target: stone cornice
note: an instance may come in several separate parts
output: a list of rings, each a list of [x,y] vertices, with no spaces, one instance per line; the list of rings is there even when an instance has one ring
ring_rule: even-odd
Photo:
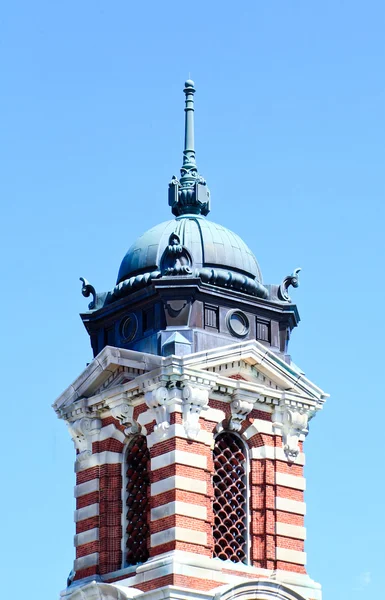
[[[74,421],[80,418],[111,409],[123,403],[133,406],[143,403],[145,394],[160,386],[167,388],[190,385],[207,387],[213,397],[229,403],[233,401],[236,394],[251,395],[257,399],[257,404],[285,405],[308,411],[309,419],[321,408],[327,395],[308,380],[298,371],[285,363],[258,342],[246,342],[184,357],[173,356],[166,358],[110,347],[106,347],[54,404],[58,416],[68,421]],[[225,372],[227,367],[235,364],[241,360],[250,365],[255,365],[255,369],[263,373],[269,383],[265,383],[263,379],[248,381],[230,378]],[[112,376],[114,371],[123,375],[122,366],[128,367],[132,370],[141,368],[142,373],[129,381],[115,385],[113,381],[120,381],[120,376]]]
[[[104,381],[113,375],[117,368],[121,366],[129,367],[143,371],[151,371],[162,363],[162,357],[157,356],[120,348],[107,346],[93,360],[80,375],[59,397],[53,404],[54,410],[59,414],[61,410],[65,407],[72,404],[83,397],[90,397],[102,385]]]
[[[139,405],[143,402],[145,394],[161,386],[168,388],[177,386],[182,387],[189,385],[204,387],[211,390],[211,397],[219,399],[225,402],[232,403],[236,396],[252,397],[256,408],[261,404],[277,405],[281,404],[309,411],[309,418],[323,406],[314,397],[304,394],[278,389],[259,383],[234,379],[196,368],[184,367],[180,358],[175,360],[170,364],[163,364],[161,367],[145,373],[128,382],[106,390],[93,396],[80,398],[62,408],[57,410],[58,416],[68,421],[72,421],[96,412],[102,412],[116,407],[123,403],[133,406]]]

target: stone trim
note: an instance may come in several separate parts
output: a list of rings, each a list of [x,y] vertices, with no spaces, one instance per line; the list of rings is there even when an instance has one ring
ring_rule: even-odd
[[[278,522],[276,524],[276,534],[281,536],[288,537],[301,540],[306,540],[306,528],[301,526],[289,524]]]
[[[176,489],[179,489],[187,491],[193,491],[196,493],[207,495],[207,482],[199,480],[178,475],[175,475],[162,480],[151,484],[151,496],[155,496],[164,492]]]
[[[258,433],[273,435],[273,425],[271,421],[260,419],[255,419],[252,425],[249,426],[243,433],[243,437],[248,440]],[[258,409],[259,411],[259,406]]]
[[[77,522],[99,515],[99,503],[95,503],[88,506],[78,509],[74,511],[74,521]]]
[[[75,464],[75,473],[91,468],[95,466],[99,466],[105,464],[121,464],[122,460],[122,452],[103,451],[98,453],[94,453],[85,460]]]
[[[286,498],[276,497],[275,501],[276,509],[281,511],[288,512],[300,515],[306,515],[306,503],[304,502],[288,499]]]
[[[302,565],[306,565],[306,552],[304,552],[293,550],[280,548],[276,547],[276,557],[279,561],[292,563]]]
[[[75,559],[74,564],[74,570],[76,571],[80,571],[87,568],[98,564],[99,562],[99,554],[100,553],[97,552]]]
[[[165,544],[170,542],[177,541],[187,542],[191,544],[195,544],[204,546],[207,545],[207,535],[206,533],[180,527],[173,527],[166,530],[152,534],[151,537],[151,548],[161,545]]]
[[[168,439],[172,439],[176,437],[185,439],[189,439],[186,433],[185,427],[181,424],[173,424],[168,427],[161,441],[164,441]],[[200,442],[210,447],[212,446],[213,439],[213,435],[206,431],[201,429],[194,441]],[[155,444],[160,441],[156,433],[152,433],[147,436],[147,441],[149,449]],[[141,422],[139,417],[138,421]]]
[[[268,446],[264,445],[259,447],[251,447],[250,452],[251,459],[262,460],[264,459],[279,460],[287,463],[288,461],[286,456],[282,448],[272,446]],[[297,465],[303,466],[305,463],[305,456],[303,452],[300,452],[297,457],[295,461]]]
[[[306,489],[306,480],[305,478],[276,471],[275,475],[275,479],[276,485],[278,485],[303,491]]]
[[[74,497],[77,498],[88,494],[94,492],[99,491],[99,479],[92,479],[92,480],[79,484],[74,487]]]
[[[151,509],[151,521],[154,521],[176,514],[185,516],[201,520],[207,520],[207,509],[206,507],[180,501],[173,501],[166,504]]]
[[[91,529],[75,535],[74,538],[74,543],[75,547],[80,546],[87,543],[100,540],[99,539],[99,528],[95,528]]]
[[[153,471],[176,463],[188,466],[196,467],[202,469],[207,469],[207,458],[206,456],[179,450],[173,450],[165,453],[151,459],[151,471]]]

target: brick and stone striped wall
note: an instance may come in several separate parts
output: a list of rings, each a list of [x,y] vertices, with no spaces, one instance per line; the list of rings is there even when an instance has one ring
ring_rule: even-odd
[[[136,417],[141,416],[141,424],[146,428],[150,459],[149,553],[151,559],[174,550],[211,558],[213,551],[213,514],[212,510],[213,496],[212,480],[213,468],[212,446],[218,422],[228,423],[230,415],[229,402],[213,399],[200,419],[201,430],[196,440],[186,438],[181,410],[170,411],[170,425],[164,438],[157,437],[153,413],[143,403],[136,410]],[[240,433],[248,448],[250,463],[250,565],[262,569],[280,569],[297,573],[305,573],[306,555],[304,551],[305,530],[304,525],[305,506],[304,502],[303,453],[294,464],[289,464],[282,449],[282,438],[273,431],[272,410],[264,407],[260,410],[253,410],[244,421]],[[91,456],[76,463],[75,562],[76,580],[97,574],[106,576],[108,581],[131,578],[135,580],[135,573],[119,572],[123,566],[122,548],[124,503],[123,476],[123,463],[125,447],[130,438],[124,433],[125,427],[116,419],[110,415],[103,418],[99,435],[93,443]],[[144,591],[167,585],[178,585],[203,590],[213,589],[219,585],[217,580],[171,573],[154,577],[148,582],[135,582],[135,586]],[[234,563],[234,570],[224,563],[222,573],[239,573]],[[256,577],[256,573],[248,572],[243,577]]]

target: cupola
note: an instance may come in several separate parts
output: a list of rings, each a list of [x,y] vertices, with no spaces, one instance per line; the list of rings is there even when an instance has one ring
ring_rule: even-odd
[[[173,175],[168,190],[168,201],[175,218],[151,227],[130,246],[120,265],[116,284],[110,292],[97,293],[92,285],[82,278],[84,296],[94,296],[88,311],[81,316],[90,336],[95,355],[107,345],[129,348],[161,355],[173,353],[175,335],[178,331],[179,347],[187,354],[208,347],[219,347],[236,339],[257,339],[288,360],[287,345],[291,330],[297,325],[299,318],[297,308],[291,301],[287,291],[289,286],[298,286],[298,269],[279,285],[267,285],[263,283],[261,270],[253,252],[237,234],[207,218],[210,208],[210,194],[206,181],[199,173],[196,161],[194,135],[194,102],[195,86],[193,81],[187,80],[185,84],[185,130],[183,158],[179,179]]]

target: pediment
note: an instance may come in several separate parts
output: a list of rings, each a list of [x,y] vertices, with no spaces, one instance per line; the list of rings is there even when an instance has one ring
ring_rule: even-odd
[[[257,341],[248,341],[210,350],[185,357],[184,364],[195,369],[209,371],[225,378],[236,379],[274,389],[304,395],[321,403],[329,396],[306,377],[304,373],[296,365],[287,363],[276,354]]]
[[[82,398],[86,398],[113,388],[123,384],[147,372],[158,368],[162,362],[162,357],[120,348],[106,346],[93,360],[79,376],[59,397],[54,403],[53,407],[56,412],[59,412],[76,401]]]

